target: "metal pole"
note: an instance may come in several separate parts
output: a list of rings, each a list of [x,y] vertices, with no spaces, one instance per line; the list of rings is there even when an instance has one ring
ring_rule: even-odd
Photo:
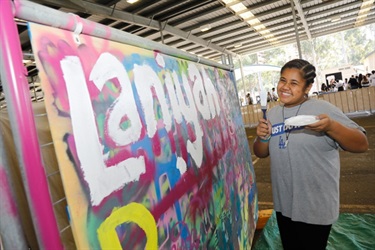
[[[27,249],[27,245],[25,237],[21,225],[21,219],[19,215],[17,202],[13,186],[10,180],[12,179],[11,174],[11,167],[8,163],[5,151],[4,141],[3,138],[2,133],[0,133],[0,200],[0,234],[2,238],[1,240],[5,249]]]
[[[264,87],[264,85],[262,81],[261,73],[259,72],[257,72],[258,82],[260,90],[266,89]]]
[[[42,162],[41,155],[29,93],[28,82],[25,76],[27,73],[22,62],[22,53],[16,25],[13,14],[14,10],[10,0],[1,0],[0,11],[0,73],[9,112],[9,116],[21,171],[33,220],[34,226],[36,230],[39,244],[41,249],[62,249],[62,244],[60,238],[56,220],[54,215],[51,198],[49,192],[45,171]]]
[[[240,66],[241,77],[242,85],[244,89],[245,95],[246,97],[246,91],[244,78],[243,65],[242,60],[242,56],[239,56],[239,60]]]
[[[160,21],[159,22],[159,29],[161,38],[162,44],[165,44],[164,40],[163,31],[162,25]]]
[[[225,54],[222,54],[221,57],[221,61],[223,65],[227,65],[226,58]]]
[[[298,49],[299,58],[302,59],[301,47],[300,44],[298,28],[296,19],[296,15],[294,5],[293,0],[290,0],[292,12],[293,16],[294,26],[296,34],[297,49]]]
[[[228,54],[227,57],[228,55],[228,64],[231,66],[233,66],[233,60],[232,55]]]

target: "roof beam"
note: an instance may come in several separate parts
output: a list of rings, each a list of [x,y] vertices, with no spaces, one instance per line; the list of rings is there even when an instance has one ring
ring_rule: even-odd
[[[304,28],[309,40],[313,39],[312,38],[311,34],[310,33],[308,25],[306,20],[305,15],[302,8],[300,3],[299,0],[293,0],[294,2],[295,7],[297,10],[299,16]]]
[[[159,31],[162,26],[162,30],[173,35],[216,51],[234,56],[236,55],[235,53],[215,44],[198,37],[192,34],[192,32],[186,32],[173,26],[169,25],[165,22],[160,23],[160,22],[155,20],[130,13],[123,11],[114,9],[103,5],[97,4],[84,0],[80,0],[77,7],[81,7],[81,11],[95,15],[99,15],[106,18],[116,19],[117,20],[153,29]],[[50,4],[61,7],[69,8],[73,7],[70,2],[51,0],[40,0],[37,2],[41,2],[45,4]]]

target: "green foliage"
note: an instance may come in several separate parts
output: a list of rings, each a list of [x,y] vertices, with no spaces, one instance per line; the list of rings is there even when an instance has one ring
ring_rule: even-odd
[[[362,64],[362,63],[365,58],[365,56],[375,48],[375,44],[374,39],[368,39],[368,34],[372,32],[370,31],[364,27],[359,27],[361,28],[352,29],[345,32],[345,44],[347,48],[347,53],[349,57],[349,60],[352,64],[357,65]],[[375,26],[374,24],[371,26]],[[375,29],[374,27],[373,30]]]

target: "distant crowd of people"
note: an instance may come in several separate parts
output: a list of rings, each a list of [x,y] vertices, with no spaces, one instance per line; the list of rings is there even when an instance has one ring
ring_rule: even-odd
[[[272,88],[272,90],[270,93],[268,90],[267,95],[267,102],[273,101],[277,101],[278,100],[278,96],[276,92],[275,88]],[[246,101],[245,105],[259,104],[260,102],[260,96],[257,96],[256,99],[255,104],[253,100],[253,99],[250,94],[251,93],[247,93],[245,102]],[[242,100],[241,103],[243,103]]]
[[[349,81],[346,77],[344,81],[341,80],[337,81],[335,79],[331,79],[329,83],[328,84],[322,83],[321,87],[321,91],[323,92],[342,91],[348,89],[356,89],[366,87],[375,86],[375,70],[371,70],[373,71],[370,73],[364,74],[360,74],[356,76],[352,75],[349,79]]]
[[[355,89],[368,87],[375,86],[375,70],[371,70],[373,72],[365,74],[359,74],[356,76],[352,75],[349,79],[345,78],[344,80],[340,80],[336,81],[335,79],[331,79],[328,84],[322,83],[321,88],[321,92],[331,92],[342,91],[350,89]],[[247,93],[244,100],[241,96],[240,98],[239,96],[241,105],[251,105],[260,103],[260,97],[256,95],[256,100],[254,101],[250,93]],[[278,95],[274,87],[272,91],[268,91],[267,96],[267,102],[278,101],[279,99]],[[317,94],[319,93],[313,92]]]

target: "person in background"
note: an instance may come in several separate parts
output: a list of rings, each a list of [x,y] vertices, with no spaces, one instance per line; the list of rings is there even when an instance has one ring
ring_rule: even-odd
[[[248,94],[247,92],[246,97],[246,104],[248,105],[252,105],[253,104],[253,100],[249,92]]]
[[[325,83],[322,83],[321,86],[321,90],[322,92],[326,92],[327,91],[327,87]]]
[[[370,77],[369,78],[370,86],[375,86],[375,70],[372,70],[372,73]]]
[[[369,81],[366,75],[364,75],[361,82],[361,86],[364,87],[369,87],[370,85]]]
[[[359,84],[357,80],[354,76],[355,75],[352,75],[349,80],[348,82],[350,86],[350,89],[357,89],[359,88]]]
[[[359,88],[362,88],[361,81],[362,83],[363,75],[360,73],[358,76],[357,81],[359,85]]]
[[[267,102],[273,101],[272,95],[271,92],[268,91],[267,94]]]
[[[336,92],[337,90],[337,81],[336,83],[335,79],[331,79],[329,85],[331,90]]]
[[[256,96],[256,104],[260,104],[260,96],[258,96],[260,95]]]
[[[330,84],[330,83],[328,80],[326,90],[327,92],[331,91]]]
[[[278,96],[276,92],[275,88],[272,88],[272,97],[273,101],[277,101],[278,100]]]
[[[346,90],[350,89],[350,84],[349,86],[348,80],[346,77],[344,80],[344,90]]]
[[[339,80],[336,84],[337,90],[340,91],[344,91],[344,84],[343,80]]]
[[[300,59],[295,59],[286,63],[281,69],[277,90],[280,104],[268,110],[267,119],[260,118],[256,131],[257,136],[253,145],[253,150],[256,156],[262,158],[270,156],[271,164],[271,174],[274,208],[282,242],[284,249],[308,249],[325,250],[332,224],[339,218],[339,192],[340,162],[339,153],[340,149],[355,153],[365,152],[368,148],[368,143],[365,130],[345,115],[340,109],[326,101],[317,99],[309,99],[308,95],[316,76],[315,67],[307,61]],[[301,115],[308,115],[316,118],[312,122],[286,125],[285,122],[288,118]]]

